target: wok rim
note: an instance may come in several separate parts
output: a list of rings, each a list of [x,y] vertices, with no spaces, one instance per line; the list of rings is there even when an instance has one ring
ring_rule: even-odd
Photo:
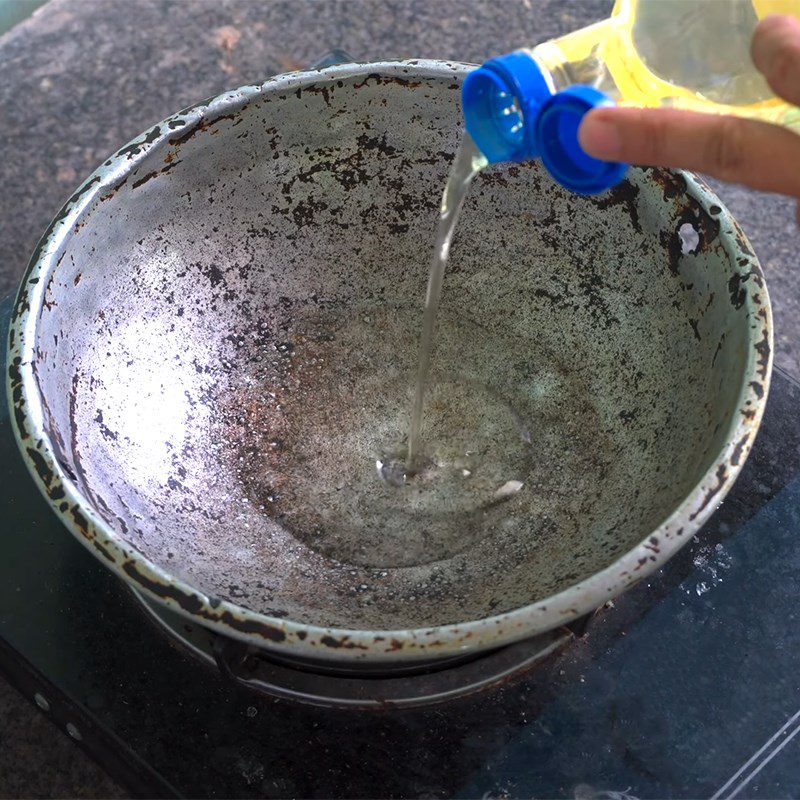
[[[719,240],[735,272],[749,272],[754,279],[743,283],[748,331],[743,377],[724,447],[699,482],[671,514],[640,543],[600,571],[551,596],[498,615],[432,627],[385,630],[363,630],[317,626],[274,617],[207,595],[153,562],[128,543],[94,512],[89,502],[59,464],[44,425],[43,409],[34,369],[38,319],[48,279],[58,266],[58,258],[80,219],[98,197],[108,193],[174,135],[239,110],[260,96],[359,77],[461,79],[473,66],[465,63],[417,59],[351,64],[284,74],[257,85],[247,85],[176,113],[138,136],[95,170],[59,212],[39,242],[21,282],[12,313],[9,333],[6,384],[15,438],[32,478],[63,523],[89,550],[122,579],[178,613],[221,634],[263,648],[284,650],[318,659],[383,661],[438,658],[505,645],[558,627],[591,612],[656,571],[700,529],[729,491],[743,466],[759,426],[767,400],[773,360],[773,328],[770,302],[759,263],[744,233],[716,195],[695,176],[681,171],[687,195],[709,213],[711,206],[718,206]]]

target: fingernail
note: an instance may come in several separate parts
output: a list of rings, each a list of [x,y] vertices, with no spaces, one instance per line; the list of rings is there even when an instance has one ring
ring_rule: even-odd
[[[621,158],[622,148],[622,141],[616,124],[601,112],[593,111],[586,115],[579,129],[579,141],[582,147],[589,155],[602,160],[613,160]]]

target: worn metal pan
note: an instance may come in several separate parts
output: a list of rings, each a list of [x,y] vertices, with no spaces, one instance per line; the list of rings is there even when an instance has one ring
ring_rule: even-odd
[[[555,186],[535,163],[493,169],[480,176],[464,210],[447,279],[436,368],[491,387],[500,396],[514,369],[530,377],[527,404],[537,459],[513,508],[470,515],[455,504],[465,523],[456,536],[447,535],[434,506],[377,517],[371,502],[377,446],[390,426],[405,424],[430,247],[441,189],[459,137],[459,86],[468,66],[427,60],[342,66],[287,75],[231,92],[171,116],[110,157],[69,200],[42,239],[19,290],[10,331],[8,387],[19,443],[32,475],[67,527],[107,566],[135,588],[218,632],[295,657],[382,662],[447,657],[494,647],[551,629],[602,604],[660,567],[707,519],[737,477],[758,428],[770,379],[772,331],[768,296],[756,258],[739,227],[708,188],[689,174],[635,168],[615,191],[594,199],[572,196]]]

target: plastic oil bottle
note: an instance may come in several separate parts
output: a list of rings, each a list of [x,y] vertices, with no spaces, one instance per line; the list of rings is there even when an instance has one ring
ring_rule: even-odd
[[[758,20],[770,14],[789,14],[800,18],[800,0],[617,0],[610,18],[554,40],[488,61],[465,78],[462,95],[467,132],[490,163],[540,157],[556,181],[580,194],[593,194],[611,187],[621,179],[628,165],[601,162],[586,155],[578,144],[577,133],[583,115],[592,108],[615,103],[643,107],[663,106],[750,117],[800,130],[800,110],[775,96],[749,56],[750,42]]]

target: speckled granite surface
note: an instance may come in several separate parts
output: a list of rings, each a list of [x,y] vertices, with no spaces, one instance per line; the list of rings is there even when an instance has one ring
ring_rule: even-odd
[[[44,715],[35,710],[8,684],[0,679],[0,798],[96,798],[101,799],[122,798],[127,795],[66,736],[55,729]]]
[[[218,92],[312,62],[327,50],[339,46],[360,60],[394,57],[436,57],[478,62],[490,55],[557,35],[606,16],[612,0],[437,0],[434,4],[423,0],[273,0],[267,3],[248,0],[55,0],[0,39],[0,187],[0,295],[14,288],[41,233],[71,191],[105,156],[171,112]],[[789,200],[722,186],[719,194],[743,225],[764,265],[776,313],[777,362],[800,376],[800,266],[795,255],[800,239]],[[58,736],[40,724],[24,707],[17,708],[0,689],[0,739],[8,757],[0,769],[0,796],[102,795],[111,791],[76,754],[77,773],[73,790],[46,778],[63,770],[59,748],[70,743],[50,744],[48,736]]]

